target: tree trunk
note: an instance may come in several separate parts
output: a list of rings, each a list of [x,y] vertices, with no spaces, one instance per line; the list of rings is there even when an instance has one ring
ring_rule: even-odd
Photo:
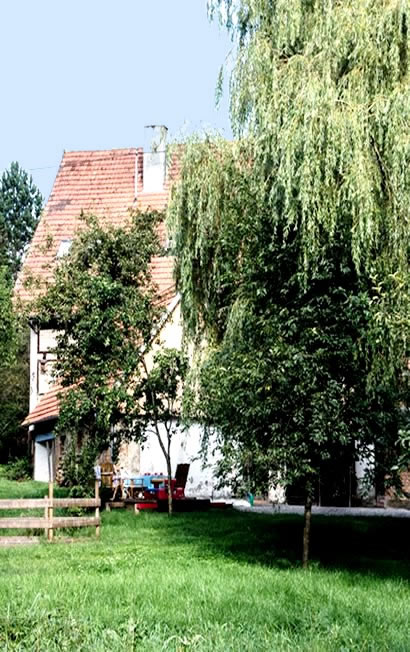
[[[167,464],[168,482],[168,515],[171,516],[173,512],[172,494],[172,490],[171,479],[172,481],[171,463],[170,456],[168,455],[166,460]]]
[[[311,517],[312,511],[312,498],[310,489],[307,489],[305,501],[304,512],[304,520],[303,543],[303,550],[302,565],[303,569],[307,569],[309,560],[310,536]]]

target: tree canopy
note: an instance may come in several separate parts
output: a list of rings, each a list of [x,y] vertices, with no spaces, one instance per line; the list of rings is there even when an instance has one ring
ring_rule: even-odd
[[[73,433],[84,442],[82,456],[88,475],[98,453],[111,445],[115,450],[122,441],[136,439],[143,442],[150,428],[158,438],[170,470],[170,447],[175,421],[179,413],[176,399],[184,373],[183,355],[171,348],[156,354],[149,365],[144,357],[158,335],[165,314],[151,273],[151,258],[162,253],[157,234],[157,226],[161,216],[156,212],[135,213],[127,226],[106,225],[93,216],[84,218],[85,222],[74,240],[69,253],[58,262],[53,279],[44,295],[39,298],[35,307],[39,327],[56,329],[54,376],[65,390],[61,395],[61,406],[57,429],[58,434]],[[74,466],[69,461],[67,471]],[[163,425],[166,431],[164,440]]]
[[[41,194],[35,185],[31,176],[19,166],[18,162],[12,162],[9,170],[3,173],[0,182],[0,253],[2,264],[7,266],[11,277],[15,279],[21,265],[24,252],[32,237],[42,209],[43,199]]]
[[[0,347],[2,351],[0,369],[0,460],[7,462],[12,457],[26,453],[26,446],[21,443],[26,439],[26,434],[21,427],[21,423],[27,413],[29,392],[29,363],[28,338],[17,311],[13,309],[11,299],[12,285],[20,268],[25,250],[31,239],[41,212],[43,200],[31,177],[21,168],[17,162],[13,162],[8,170],[3,173],[0,180],[0,261],[1,271],[0,284],[1,322]]]
[[[186,146],[180,184],[176,186],[169,212],[177,256],[177,277],[187,326],[192,336],[205,337],[209,347],[201,362],[198,388],[199,408],[206,422],[217,427],[224,450],[237,459],[250,458],[271,477],[286,483],[302,478],[308,497],[323,461],[345,446],[356,460],[361,454],[377,456],[382,478],[392,464],[400,427],[406,428],[406,414],[398,408],[406,402],[408,380],[402,369],[409,353],[409,226],[410,182],[407,172],[410,154],[410,123],[408,49],[409,2],[402,1],[237,0],[214,0],[210,12],[225,21],[235,44],[235,60],[230,79],[231,118],[235,141],[228,144],[217,138],[198,139]]]
[[[20,424],[27,413],[29,392],[28,353],[28,341],[20,319],[12,304],[12,288],[7,268],[0,268],[0,461],[7,462],[12,457],[25,452],[25,447],[22,442],[26,435],[22,430]]]
[[[379,328],[383,331],[392,371],[404,350],[402,320],[409,307],[408,205],[410,182],[407,172],[410,154],[410,109],[408,101],[408,2],[378,0],[374,2],[338,2],[247,0],[236,2],[216,0],[210,4],[212,12],[221,11],[236,43],[236,59],[230,82],[232,128],[239,143],[234,147],[218,145],[218,154],[203,167],[199,152],[187,152],[196,179],[190,179],[200,200],[198,218],[190,225],[200,224],[194,247],[186,247],[181,268],[186,270],[186,288],[192,280],[188,278],[195,256],[205,262],[212,260],[214,273],[202,284],[193,285],[191,295],[207,286],[209,299],[213,281],[217,286],[227,270],[226,256],[213,256],[213,251],[222,245],[229,248],[230,257],[235,260],[241,241],[227,224],[226,215],[222,227],[219,221],[228,200],[227,189],[235,206],[238,178],[235,163],[248,171],[239,181],[246,185],[256,211],[263,207],[274,230],[282,230],[285,237],[296,235],[298,240],[298,273],[304,286],[314,276],[325,247],[332,247],[343,223],[351,233],[349,247],[356,271],[370,280],[377,296]],[[225,229],[223,241],[215,236],[218,228]],[[188,201],[186,223],[195,206]],[[224,159],[223,176],[219,177],[219,164]]]

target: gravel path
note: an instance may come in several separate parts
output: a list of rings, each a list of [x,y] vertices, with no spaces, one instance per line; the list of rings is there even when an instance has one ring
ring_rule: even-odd
[[[406,518],[410,518],[410,509],[396,508],[374,508],[356,507],[352,508],[346,507],[321,507],[313,506],[312,511],[313,515],[338,516],[373,517],[383,517]],[[303,506],[296,506],[283,504],[279,505],[256,506],[252,507],[244,501],[233,501],[233,506],[236,510],[265,514],[294,514],[303,515],[304,510]]]

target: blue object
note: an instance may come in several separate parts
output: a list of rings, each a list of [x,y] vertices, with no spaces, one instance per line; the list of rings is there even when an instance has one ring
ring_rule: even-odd
[[[42,434],[38,435],[35,436],[35,442],[41,442],[55,439],[55,435],[51,432],[51,433]]]
[[[131,485],[131,481],[133,481],[134,487],[138,488],[138,487],[150,490],[158,489],[159,484],[157,481],[154,485],[152,480],[158,479],[162,480],[161,484],[163,484],[166,478],[161,474],[149,474],[151,475],[134,476],[124,479],[124,485],[128,487]]]

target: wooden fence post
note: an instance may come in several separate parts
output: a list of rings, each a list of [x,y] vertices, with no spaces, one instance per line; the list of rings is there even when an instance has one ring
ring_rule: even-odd
[[[24,499],[0,499],[0,516],[2,510],[24,509],[31,510],[42,509],[44,515],[40,517],[30,515],[26,517],[0,517],[0,532],[4,529],[42,529],[48,542],[54,541],[54,529],[74,527],[96,527],[96,537],[99,537],[101,524],[100,519],[100,510],[99,483],[95,484],[95,498],[54,498],[54,490],[53,483],[49,482],[48,493],[44,498]],[[95,517],[83,516],[79,517],[54,515],[54,508],[61,508],[82,507],[95,509]],[[36,537],[27,537],[27,543],[35,542]],[[6,537],[0,537],[0,543],[5,541]],[[12,540],[13,536],[7,538]]]
[[[48,518],[49,522],[48,535],[48,540],[50,543],[53,539],[53,483],[49,481],[49,493],[48,497],[50,502],[48,509]]]
[[[96,526],[96,537],[98,538],[100,535],[100,527],[99,522],[100,514],[100,510],[98,506],[96,506],[95,511],[95,518],[98,519],[98,523]],[[97,502],[99,499],[99,481],[95,479],[95,498]]]
[[[48,503],[45,508],[44,506],[44,517],[47,521],[48,519]],[[44,530],[44,534],[46,539],[48,538],[48,530],[47,526]],[[45,494],[44,499],[48,501],[48,495],[46,495]]]

